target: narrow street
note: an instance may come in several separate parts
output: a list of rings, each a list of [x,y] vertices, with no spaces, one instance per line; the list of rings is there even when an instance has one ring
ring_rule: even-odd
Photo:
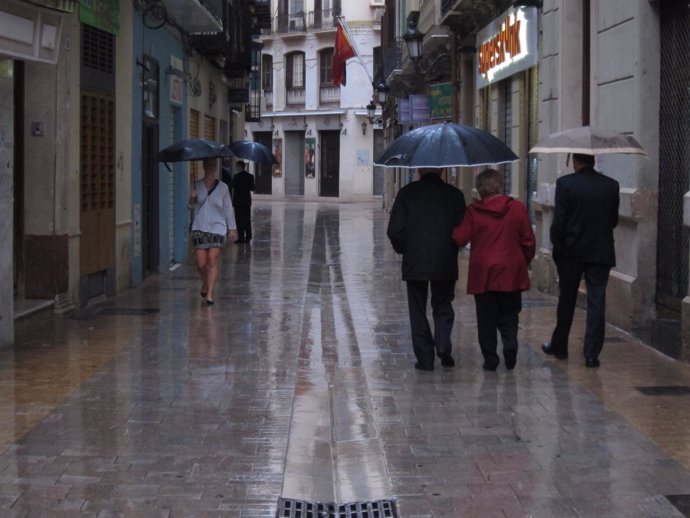
[[[690,513],[690,366],[666,357],[614,327],[608,327],[600,369],[585,369],[580,350],[585,312],[576,310],[569,361],[544,356],[538,347],[549,337],[555,318],[555,298],[535,291],[524,293],[517,368],[485,373],[476,339],[474,300],[465,294],[465,270],[458,281],[453,339],[456,368],[415,371],[400,262],[385,236],[387,218],[379,203],[254,202],[252,245],[228,245],[224,251],[215,306],[204,305],[195,266],[190,263],[148,279],[143,285],[62,317],[45,311],[17,322],[15,347],[0,350],[0,517],[217,517],[332,516],[294,513],[298,502],[375,505],[391,510],[377,514],[348,514],[343,516],[455,517],[681,517]],[[289,510],[277,515],[278,501]]]

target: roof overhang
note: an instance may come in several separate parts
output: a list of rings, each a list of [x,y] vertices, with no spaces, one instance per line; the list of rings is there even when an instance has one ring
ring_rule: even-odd
[[[200,33],[213,33],[223,31],[222,22],[198,0],[164,0],[164,2],[167,12],[184,31],[191,34]]]

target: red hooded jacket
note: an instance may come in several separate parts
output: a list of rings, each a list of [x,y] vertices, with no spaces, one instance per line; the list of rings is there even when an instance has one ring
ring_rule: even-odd
[[[467,290],[468,294],[478,294],[490,291],[506,292],[527,290],[530,286],[528,272],[528,265],[535,253],[535,238],[525,205],[521,202],[505,195],[494,195],[473,203],[467,208],[463,221],[453,230],[452,239],[461,247],[471,242]]]

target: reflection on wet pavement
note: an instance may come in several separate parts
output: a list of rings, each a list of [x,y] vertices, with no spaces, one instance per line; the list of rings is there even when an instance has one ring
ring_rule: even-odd
[[[687,395],[646,395],[635,387],[690,386],[690,368],[661,356],[615,328],[609,328],[600,370],[585,369],[575,349],[566,363],[542,356],[538,347],[553,325],[555,299],[535,292],[527,293],[520,324],[521,347],[516,371],[483,372],[477,343],[473,300],[464,294],[464,278],[459,282],[453,338],[457,368],[415,372],[400,263],[385,239],[386,215],[377,204],[255,203],[255,238],[250,245],[231,246],[224,251],[220,285],[214,307],[203,306],[194,265],[185,265],[89,309],[62,317],[44,313],[18,323],[16,347],[0,352],[0,516],[274,517],[279,497],[318,502],[355,502],[395,498],[400,516],[498,517],[683,516],[664,495],[690,495],[690,407]],[[585,315],[578,310],[571,338],[573,347],[582,340]],[[153,314],[136,314],[144,308],[160,310]]]

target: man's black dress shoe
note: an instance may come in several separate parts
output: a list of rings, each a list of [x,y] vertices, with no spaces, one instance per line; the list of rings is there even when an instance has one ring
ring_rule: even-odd
[[[585,366],[588,368],[598,368],[600,365],[600,361],[596,358],[586,358],[585,362]]]
[[[568,352],[563,353],[555,351],[551,343],[547,342],[542,344],[541,348],[544,353],[548,355],[552,355],[558,359],[564,360],[568,358]]]
[[[421,364],[421,363],[418,362],[414,364],[415,369],[423,371],[433,371],[434,369],[433,365],[429,366]]]
[[[516,352],[514,351],[508,351],[504,353],[504,359],[505,365],[508,370],[512,370],[515,368],[516,364]]]
[[[493,365],[485,363],[481,366],[484,370],[493,372],[496,371],[498,365],[497,364]]]
[[[443,367],[450,368],[455,366],[455,362],[454,359],[450,353],[440,353],[437,355],[441,360],[441,364]]]

